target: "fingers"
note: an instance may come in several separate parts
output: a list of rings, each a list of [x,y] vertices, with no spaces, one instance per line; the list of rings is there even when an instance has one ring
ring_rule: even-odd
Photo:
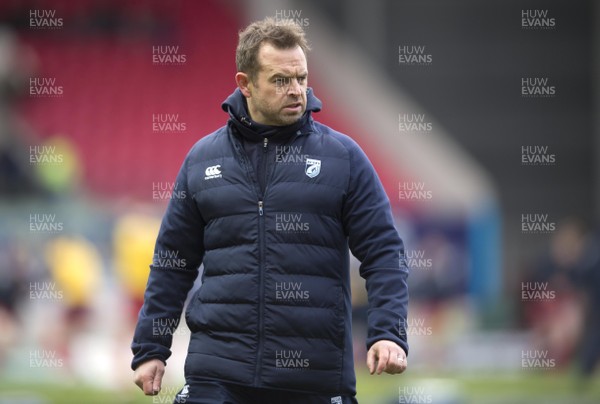
[[[385,365],[384,371],[389,374],[399,374],[405,371],[407,367],[407,359],[405,354],[403,350],[393,349],[389,349],[389,355],[387,363]]]
[[[154,395],[153,384],[153,382],[154,380],[152,376],[146,376],[143,382],[143,391],[145,395]]]
[[[142,389],[145,395],[156,395],[161,391],[162,378],[165,372],[164,364],[158,360],[152,360],[142,364],[135,370],[134,379],[135,384]]]
[[[407,362],[406,355],[402,348],[393,342],[385,341],[380,341],[375,344],[369,350],[367,357],[367,364],[370,374],[378,373],[378,375],[384,372],[391,374],[398,374],[404,372],[407,367]]]
[[[143,383],[144,385],[144,379],[141,374],[137,369],[134,374],[134,382],[140,389],[144,390]]]
[[[388,366],[388,362],[390,358],[390,351],[387,347],[382,347],[379,351],[378,356],[378,360],[376,372],[379,376],[385,369],[387,372]]]
[[[375,351],[377,350],[373,349],[369,349],[367,356],[367,366],[371,375],[374,373],[376,361],[376,355]]]
[[[399,374],[403,372],[407,369],[407,359],[405,353],[402,351],[397,353],[396,360],[395,369],[394,374]]]
[[[164,374],[164,368],[160,367],[156,370],[156,372],[154,376],[152,387],[152,391],[153,395],[155,395],[159,393],[161,389],[162,378]]]

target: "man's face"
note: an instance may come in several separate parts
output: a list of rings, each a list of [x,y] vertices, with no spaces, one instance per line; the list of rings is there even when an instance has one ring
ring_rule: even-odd
[[[246,97],[251,118],[256,122],[267,125],[281,126],[293,124],[302,116],[306,109],[307,74],[308,75],[306,56],[299,46],[289,49],[279,49],[266,42],[260,46],[258,57],[260,68],[253,81],[248,81]]]

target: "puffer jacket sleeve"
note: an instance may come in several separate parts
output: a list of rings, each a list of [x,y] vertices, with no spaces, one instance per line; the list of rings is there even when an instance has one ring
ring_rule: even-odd
[[[154,252],[154,257],[145,292],[143,305],[140,311],[137,325],[131,347],[134,357],[131,365],[134,370],[145,361],[156,358],[165,362],[169,358],[173,332],[178,325],[186,298],[195,281],[204,253],[203,238],[205,224],[191,194],[188,181],[190,161],[190,155],[188,155],[181,168],[176,180],[175,189],[162,221]]]
[[[360,275],[365,279],[368,296],[368,332],[366,344],[368,349],[376,342],[383,339],[394,341],[408,353],[408,346],[405,327],[407,315],[408,295],[407,279],[408,273],[404,256],[404,245],[394,226],[389,200],[375,170],[365,154],[356,143],[352,142],[349,148],[350,156],[350,178],[343,210],[344,229],[348,238],[351,252],[361,262]]]

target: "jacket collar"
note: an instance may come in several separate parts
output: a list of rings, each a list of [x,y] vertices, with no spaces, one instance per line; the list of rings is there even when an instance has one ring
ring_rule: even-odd
[[[290,125],[284,126],[278,126],[264,125],[254,121],[250,117],[247,111],[247,106],[246,99],[238,88],[221,104],[222,109],[229,114],[228,125],[236,129],[244,138],[254,142],[261,142],[265,137],[269,138],[274,137],[282,141],[296,134],[297,135],[312,131],[312,118],[311,113],[320,111],[322,106],[322,102],[314,96],[312,88],[307,88],[307,107],[305,112],[301,118],[296,122]]]

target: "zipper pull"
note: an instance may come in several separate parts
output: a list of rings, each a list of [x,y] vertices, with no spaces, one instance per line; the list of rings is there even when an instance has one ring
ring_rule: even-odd
[[[263,207],[264,205],[262,200],[261,200],[259,201],[258,202],[258,207],[259,215],[262,216],[263,216]]]
[[[268,138],[266,137],[264,137],[263,146],[263,151],[266,152],[267,150],[268,142]]]

